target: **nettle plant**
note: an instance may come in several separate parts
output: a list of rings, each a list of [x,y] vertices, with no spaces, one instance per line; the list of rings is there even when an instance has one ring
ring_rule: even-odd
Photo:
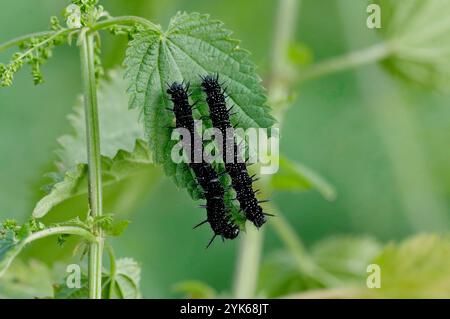
[[[209,116],[209,108],[200,76],[214,74],[224,81],[233,111],[229,124],[241,128],[270,128],[275,122],[269,112],[266,95],[248,53],[220,22],[198,13],[178,13],[171,20],[167,30],[143,18],[131,16],[111,17],[96,0],[73,0],[64,13],[64,24],[56,17],[51,17],[51,30],[20,37],[0,45],[0,51],[19,47],[8,64],[0,64],[0,86],[12,86],[14,75],[26,64],[30,65],[35,85],[44,82],[40,67],[51,58],[54,47],[68,44],[80,48],[83,97],[69,118],[74,134],[60,137],[56,172],[48,174],[52,182],[44,187],[48,192],[36,205],[30,219],[22,225],[13,220],[5,220],[0,227],[0,276],[7,277],[9,266],[27,245],[42,238],[56,236],[58,244],[63,245],[69,236],[82,239],[76,250],[86,262],[79,287],[70,287],[65,283],[54,286],[54,298],[137,298],[141,296],[139,288],[140,266],[131,258],[116,259],[107,238],[122,235],[129,222],[103,210],[103,188],[129,178],[135,181],[141,177],[157,179],[158,175],[151,172],[154,164],[162,165],[166,173],[195,200],[206,198],[192,170],[187,163],[176,164],[171,158],[171,151],[175,141],[170,140],[175,122],[174,114],[167,111],[175,106],[166,89],[175,82],[190,83],[191,101],[200,101],[191,114],[197,119]],[[293,85],[335,72],[382,60],[389,70],[410,81],[448,88],[448,51],[443,47],[448,41],[448,25],[436,18],[446,14],[441,1],[410,0],[407,8],[392,0],[379,0],[383,13],[382,41],[366,49],[304,67],[305,54],[301,47],[290,43],[294,27],[297,1],[282,0],[279,9],[280,14],[276,22],[271,75],[267,81],[273,113],[281,125],[284,113],[291,99],[288,92]],[[269,222],[289,254],[289,263],[283,256],[259,271],[259,256],[262,248],[262,232],[251,226],[244,229],[245,220],[233,193],[227,193],[224,197],[234,223],[245,232],[237,264],[234,297],[252,297],[256,295],[257,285],[264,287],[264,296],[274,297],[311,288],[332,288],[358,284],[358,290],[351,289],[346,296],[365,296],[366,265],[374,261],[383,267],[383,276],[392,273],[393,278],[399,278],[395,254],[413,256],[419,246],[428,252],[433,246],[442,262],[437,262],[438,268],[449,261],[447,249],[434,238],[420,238],[395,249],[389,248],[383,253],[376,242],[359,238],[331,238],[306,253],[301,241],[274,204],[269,204],[269,211],[278,215]],[[306,167],[279,156],[280,171],[275,175],[262,177],[259,187],[265,197],[276,191],[300,191],[316,189],[327,199],[334,199],[334,188]],[[104,71],[101,58],[101,35],[104,31],[128,37],[129,42],[124,69]],[[41,219],[52,214],[56,207],[72,198],[87,193],[89,212],[83,209],[71,213],[78,216],[47,225]],[[191,282],[180,288],[194,296],[215,297],[215,293],[205,285]],[[421,274],[407,278],[406,292],[410,293],[410,278],[414,277],[418,285],[425,286],[431,282]],[[103,269],[103,249],[108,251],[109,269]],[[225,188],[232,182],[223,175],[219,182]],[[347,268],[348,259],[361,261],[356,271],[353,262]],[[143,191],[141,184],[137,183],[129,192]],[[382,285],[397,294],[398,285]],[[213,126],[214,118],[204,122],[206,129]],[[417,15],[415,20],[408,19],[409,14],[397,14],[401,11]],[[30,267],[24,273],[34,276],[36,269]],[[215,126],[228,126],[221,117]],[[240,185],[241,193],[248,192],[248,185]],[[440,29],[427,21],[439,23]],[[293,72],[296,67],[303,72]],[[429,245],[422,245],[425,239]]]
[[[111,246],[107,242],[107,237],[120,235],[128,225],[127,221],[115,219],[112,214],[104,214],[102,198],[102,190],[105,184],[125,178],[145,166],[154,163],[162,165],[167,176],[172,177],[178,186],[186,189],[195,201],[206,197],[190,166],[185,163],[174,163],[170,153],[175,142],[170,139],[175,116],[166,110],[174,106],[167,92],[169,83],[190,83],[190,93],[192,100],[200,101],[193,112],[196,118],[208,116],[208,108],[201,88],[202,76],[217,74],[226,84],[228,97],[234,107],[230,123],[244,129],[252,127],[270,128],[276,121],[269,113],[264,89],[247,52],[239,46],[239,41],[232,39],[222,23],[199,13],[178,13],[171,20],[167,30],[143,18],[131,16],[113,17],[95,0],[74,0],[65,10],[63,23],[56,17],[51,17],[51,30],[17,38],[3,45],[2,50],[16,47],[20,49],[6,65],[0,64],[0,84],[4,87],[12,86],[15,73],[28,63],[30,67],[35,85],[43,83],[41,66],[49,60],[55,47],[74,43],[80,50],[83,88],[83,101],[70,119],[76,134],[60,138],[58,171],[49,175],[54,180],[47,188],[48,194],[38,202],[29,221],[22,225],[12,220],[3,221],[0,231],[0,276],[4,273],[24,247],[36,240],[50,236],[57,236],[58,244],[63,244],[68,236],[79,236],[83,242],[77,249],[83,258],[87,254],[87,272],[82,275],[81,289],[72,290],[64,284],[55,286],[55,297],[126,298],[139,296],[139,265],[129,258],[115,260]],[[117,35],[125,35],[130,39],[124,62],[125,72],[114,70],[105,75],[101,59],[101,30]],[[89,211],[80,213],[76,218],[45,226],[40,219],[47,215],[54,207],[68,198],[85,190],[86,186],[88,191]],[[227,193],[224,198],[230,208],[230,215],[237,227],[244,228],[245,219],[232,195]],[[123,99],[118,92],[129,93],[129,112],[123,112]],[[109,271],[103,270],[103,251],[106,246],[109,253]],[[218,182],[226,186],[231,183],[223,175]],[[145,134],[141,131],[140,118],[145,125]]]

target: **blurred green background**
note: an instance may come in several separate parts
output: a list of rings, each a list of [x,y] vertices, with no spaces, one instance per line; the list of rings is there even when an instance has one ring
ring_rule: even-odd
[[[309,245],[329,236],[339,234],[367,234],[386,242],[422,232],[445,232],[450,225],[450,109],[448,96],[402,83],[394,79],[379,66],[367,66],[313,80],[295,88],[296,98],[286,117],[281,139],[282,152],[317,171],[336,187],[339,197],[333,202],[327,202],[316,192],[300,194],[277,194],[273,199],[305,243]],[[26,71],[19,72],[13,87],[0,90],[0,218],[27,219],[41,194],[37,190],[42,184],[42,175],[52,170],[57,137],[70,132],[66,115],[70,113],[80,91],[79,55],[76,46],[57,48],[54,59],[43,67],[46,83],[35,88]],[[204,246],[211,233],[206,227],[194,232],[190,227],[201,220],[203,213],[184,191],[178,191],[170,179],[162,178],[154,188],[144,189],[138,201],[127,209],[128,218],[133,221],[124,236],[113,241],[117,256],[131,256],[142,264],[142,290],[145,297],[168,297],[177,295],[171,288],[175,283],[188,279],[202,280],[219,290],[229,290],[238,246],[237,242],[216,243],[212,249],[205,250]],[[112,15],[140,15],[165,26],[171,16],[180,10],[208,13],[224,22],[251,52],[263,79],[268,73],[277,1],[199,0],[115,0],[101,2]],[[376,32],[363,27],[367,16],[365,1],[340,0],[316,1],[304,0],[298,14],[296,41],[310,47],[315,62],[378,42]],[[49,16],[59,14],[68,2],[63,0],[3,0],[0,15],[0,42],[24,34],[48,28]],[[126,41],[105,34],[103,56],[107,68],[122,65]],[[281,245],[268,226],[263,250],[270,253]],[[25,255],[51,262],[51,254],[34,249]],[[1,61],[7,61],[11,52],[0,54]]]

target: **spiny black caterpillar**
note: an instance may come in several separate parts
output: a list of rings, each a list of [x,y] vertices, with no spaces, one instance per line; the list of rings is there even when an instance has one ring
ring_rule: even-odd
[[[231,221],[224,202],[224,197],[225,191],[220,181],[217,173],[213,168],[211,164],[207,163],[203,160],[199,163],[195,163],[194,158],[195,150],[193,142],[195,138],[199,138],[195,130],[195,125],[192,110],[193,106],[189,105],[188,97],[189,84],[188,86],[175,82],[168,88],[167,92],[170,96],[174,106],[171,110],[174,113],[176,121],[176,128],[183,128],[189,131],[190,135],[190,140],[187,144],[183,139],[183,147],[190,157],[189,165],[195,175],[200,186],[202,187],[206,201],[205,207],[207,212],[207,219],[193,228],[195,228],[208,222],[214,232],[214,234],[207,247],[209,247],[217,235],[227,239],[235,239],[239,234],[239,228]],[[201,152],[203,155],[203,145]]]
[[[236,198],[240,204],[241,210],[244,212],[247,219],[254,223],[255,226],[259,228],[267,221],[266,215],[271,215],[264,212],[259,204],[266,201],[258,201],[255,195],[258,191],[253,191],[252,185],[255,180],[253,176],[249,176],[246,164],[241,162],[239,156],[238,147],[235,140],[233,128],[230,121],[230,114],[232,107],[227,110],[225,92],[219,83],[219,76],[208,75],[202,78],[202,87],[207,96],[206,100],[210,111],[210,118],[214,127],[220,130],[224,138],[224,148],[222,155],[226,171],[230,176],[232,180],[232,185],[236,192]]]

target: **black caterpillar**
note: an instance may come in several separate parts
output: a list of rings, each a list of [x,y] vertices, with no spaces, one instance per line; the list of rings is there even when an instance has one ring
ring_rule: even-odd
[[[208,75],[202,78],[202,87],[207,96],[207,101],[210,111],[210,118],[214,127],[220,130],[224,138],[224,150],[222,153],[226,171],[230,176],[232,180],[232,185],[237,194],[236,198],[240,204],[241,210],[244,212],[247,219],[254,223],[255,226],[259,228],[267,221],[266,215],[271,215],[264,212],[259,204],[266,201],[258,201],[255,195],[258,191],[253,191],[252,185],[255,180],[253,176],[249,176],[246,164],[239,161],[238,147],[235,140],[233,129],[230,120],[230,114],[231,108],[227,110],[225,92],[221,87],[218,80],[218,76]],[[231,162],[226,159],[233,159]]]
[[[214,234],[207,247],[209,247],[216,237],[220,236],[224,239],[235,239],[239,234],[239,228],[231,221],[226,209],[224,201],[225,191],[220,181],[217,173],[213,168],[211,164],[205,162],[203,159],[201,163],[195,163],[193,159],[195,151],[192,143],[184,145],[183,146],[190,157],[189,165],[196,177],[199,184],[202,188],[206,199],[206,203],[205,207],[207,212],[207,219],[193,228],[196,228],[208,222],[214,232]],[[191,141],[198,137],[195,131],[195,126],[192,111],[193,106],[189,105],[188,96],[189,86],[175,82],[168,88],[167,92],[171,97],[174,107],[170,110],[174,113],[176,121],[176,128],[186,128],[190,133]]]

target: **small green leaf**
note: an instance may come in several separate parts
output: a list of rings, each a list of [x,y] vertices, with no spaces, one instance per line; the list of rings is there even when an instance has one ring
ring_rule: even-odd
[[[391,72],[409,81],[448,91],[450,87],[450,19],[448,13],[450,9],[450,2],[438,0],[406,0],[402,1],[392,0],[376,0],[381,7],[382,19],[382,28],[378,29],[385,40],[386,44],[391,53],[385,64]]]
[[[326,199],[331,201],[336,198],[336,192],[333,186],[316,173],[303,165],[292,161],[281,155],[279,159],[280,167],[280,171],[271,178],[271,185],[274,190],[297,192],[301,192],[314,189],[320,192]]]
[[[173,286],[172,291],[183,294],[183,296],[189,299],[210,299],[214,298],[218,295],[215,290],[205,283],[199,281],[191,281],[187,281],[181,282]]]
[[[137,299],[141,298],[140,286],[140,278],[141,270],[139,264],[131,258],[122,258],[117,260],[116,261],[116,272],[114,277],[115,283],[115,289],[113,290],[112,299]]]
[[[85,187],[81,186],[80,180],[81,182],[86,173],[87,165],[78,165],[73,168],[66,171],[63,175],[63,181],[57,182],[49,188],[49,194],[42,198],[36,205],[33,211],[33,218],[40,218],[44,216],[55,206],[65,200],[81,193],[84,191]]]
[[[110,236],[115,237],[122,235],[123,233],[128,227],[130,223],[130,221],[126,220],[122,220],[120,221],[114,222],[109,225],[104,229],[106,233],[106,235]]]

